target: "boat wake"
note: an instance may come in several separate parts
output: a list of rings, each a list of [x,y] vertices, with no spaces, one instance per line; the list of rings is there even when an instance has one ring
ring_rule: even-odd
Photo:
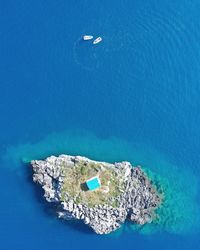
[[[88,71],[92,71],[98,69],[99,65],[99,56],[100,56],[97,50],[93,47],[91,43],[86,43],[81,36],[74,44],[73,49],[73,54],[74,62],[78,65],[83,69]]]

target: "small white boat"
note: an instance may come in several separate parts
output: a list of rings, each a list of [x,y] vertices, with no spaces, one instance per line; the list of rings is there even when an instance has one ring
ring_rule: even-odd
[[[91,35],[84,35],[83,38],[83,40],[89,40],[93,39],[93,36]]]
[[[100,37],[96,38],[93,42],[93,44],[97,44],[101,42],[103,40],[101,39],[103,38]]]

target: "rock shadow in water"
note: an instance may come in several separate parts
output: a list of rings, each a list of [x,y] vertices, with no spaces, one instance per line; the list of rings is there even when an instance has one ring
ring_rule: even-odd
[[[91,228],[86,225],[81,221],[73,219],[71,220],[67,220],[59,219],[56,212],[57,208],[56,204],[47,202],[43,197],[44,193],[43,189],[38,185],[34,183],[32,179],[33,173],[33,172],[32,168],[30,164],[26,164],[22,163],[22,167],[25,168],[25,177],[28,183],[33,186],[33,194],[35,198],[35,206],[40,205],[44,213],[44,215],[48,216],[50,218],[55,218],[58,222],[63,224],[67,226],[68,227],[69,226],[75,230],[85,234],[95,234]]]

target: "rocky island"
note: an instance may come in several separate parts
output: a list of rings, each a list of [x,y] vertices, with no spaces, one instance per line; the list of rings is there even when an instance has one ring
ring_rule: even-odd
[[[49,202],[53,202],[56,206],[56,210],[60,218],[67,219],[79,219],[90,226],[97,234],[106,234],[118,229],[121,225],[127,219],[135,223],[142,225],[146,223],[151,223],[156,217],[156,210],[161,202],[161,198],[156,188],[139,166],[134,167],[128,162],[121,162],[112,164],[104,162],[93,161],[85,157],[79,156],[60,155],[59,157],[51,156],[44,160],[34,160],[30,162],[33,168],[33,181],[39,183],[44,190],[44,197]]]

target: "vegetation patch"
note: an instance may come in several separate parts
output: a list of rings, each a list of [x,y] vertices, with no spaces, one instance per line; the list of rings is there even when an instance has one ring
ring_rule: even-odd
[[[63,165],[62,172],[63,170],[63,179],[64,181],[61,192],[61,197],[62,201],[66,201],[66,199],[69,199],[69,196],[73,198],[77,204],[85,204],[90,207],[94,207],[95,205],[104,204],[110,205],[114,207],[118,206],[116,198],[124,191],[125,186],[123,177],[121,178],[113,167],[106,166],[101,163],[81,161],[75,164],[74,167]],[[88,190],[86,185],[86,181],[94,176],[98,176],[101,182],[101,187],[97,189],[92,191]]]

